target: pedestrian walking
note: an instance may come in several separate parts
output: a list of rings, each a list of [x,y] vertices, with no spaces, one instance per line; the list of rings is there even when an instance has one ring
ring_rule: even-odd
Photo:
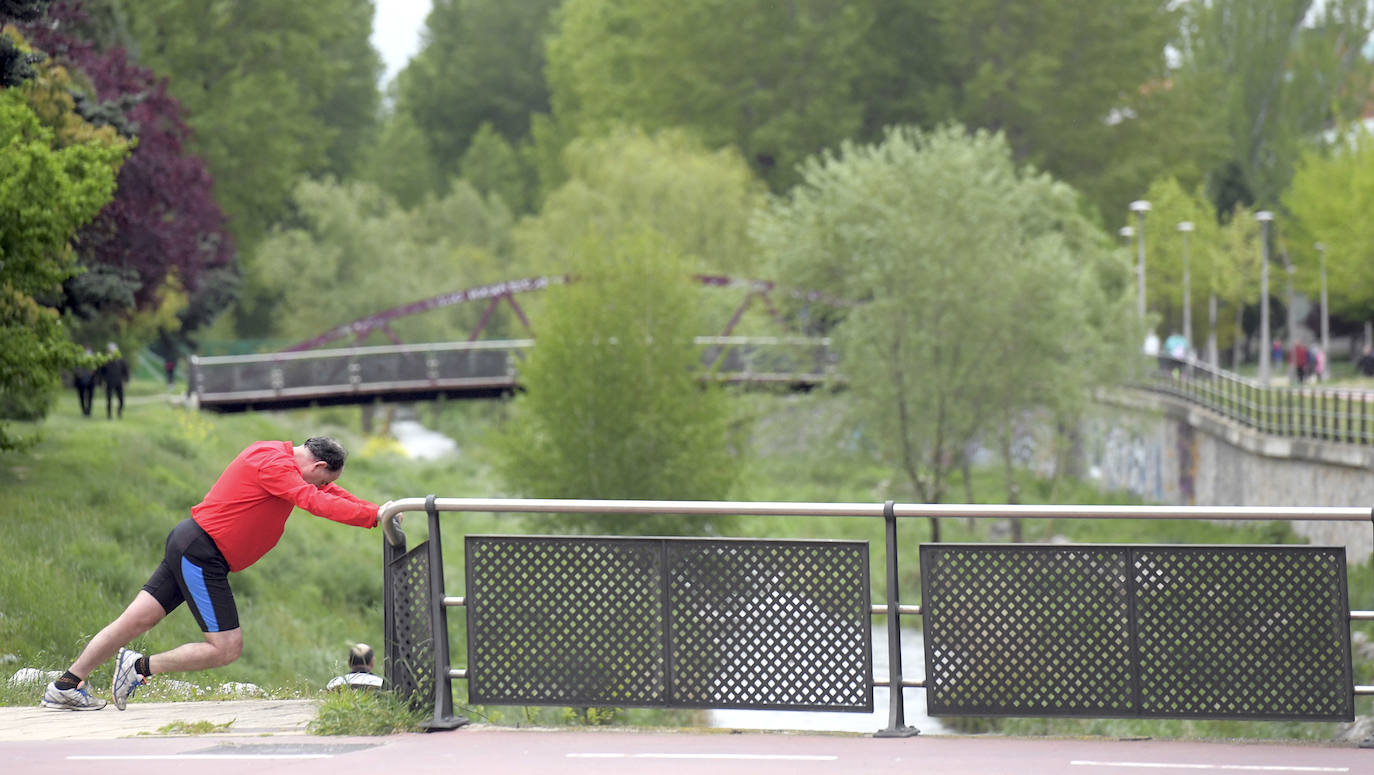
[[[248,446],[230,463],[200,503],[167,536],[163,560],[124,612],[99,632],[60,678],[47,686],[41,705],[51,709],[100,710],[107,701],[90,695],[84,684],[94,668],[115,656],[111,697],[117,708],[123,711],[130,696],[153,675],[226,666],[239,658],[244,641],[228,576],[251,566],[279,542],[293,507],[347,525],[374,528],[385,507],[356,497],[334,482],[342,472],[347,453],[335,439],[314,437],[297,446],[288,441],[258,441]],[[202,642],[189,643],[149,656],[125,647],[185,602],[205,636]]]
[[[79,399],[79,405],[83,415],[89,417],[92,413],[96,379],[96,372],[86,365],[80,363],[73,371],[73,383]],[[88,346],[84,351],[84,357],[90,358],[93,354]]]
[[[114,414],[112,409],[113,397],[118,396],[118,417],[122,419],[122,414],[124,406],[124,385],[129,379],[129,368],[116,343],[111,342],[106,346],[111,358],[98,369],[98,377],[105,385],[107,401],[107,419],[113,419]]]

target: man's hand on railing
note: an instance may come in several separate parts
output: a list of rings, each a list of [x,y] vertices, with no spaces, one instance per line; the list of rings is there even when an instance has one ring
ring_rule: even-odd
[[[389,500],[379,506],[377,514],[378,524],[380,524],[387,510],[393,505],[394,501]],[[398,523],[400,523],[403,517],[403,512],[398,512],[395,516]]]

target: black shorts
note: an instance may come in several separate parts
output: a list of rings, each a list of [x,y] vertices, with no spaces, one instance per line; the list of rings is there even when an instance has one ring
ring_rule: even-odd
[[[233,594],[228,582],[229,566],[211,537],[191,518],[186,518],[172,530],[166,541],[164,558],[143,588],[156,599],[168,614],[185,601],[203,632],[221,632],[238,628],[239,622]]]

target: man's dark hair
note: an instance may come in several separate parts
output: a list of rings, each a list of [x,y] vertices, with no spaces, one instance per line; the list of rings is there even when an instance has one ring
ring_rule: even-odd
[[[347,455],[346,451],[333,437],[311,437],[305,441],[304,445],[317,460],[325,463],[329,471],[338,471],[343,468]]]

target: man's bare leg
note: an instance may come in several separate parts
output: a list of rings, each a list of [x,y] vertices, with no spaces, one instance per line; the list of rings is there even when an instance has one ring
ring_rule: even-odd
[[[153,627],[166,616],[160,603],[147,592],[141,589],[135,599],[118,618],[103,629],[93,638],[70,668],[70,672],[84,679],[100,665],[111,658],[124,646]],[[236,660],[242,652],[242,633],[240,627],[225,632],[205,633],[205,641],[200,643],[187,643],[168,651],[150,656],[150,663],[158,673],[191,671],[224,666]]]
[[[120,648],[149,630],[166,616],[161,604],[146,591],[140,590],[136,597],[119,617],[104,628],[91,640],[70,668],[71,673],[84,679],[100,665],[114,656]]]
[[[158,674],[170,672],[184,672],[219,667],[230,664],[240,656],[242,649],[242,628],[220,632],[204,633],[205,641],[198,643],[186,643],[171,650],[149,656],[149,664]]]

